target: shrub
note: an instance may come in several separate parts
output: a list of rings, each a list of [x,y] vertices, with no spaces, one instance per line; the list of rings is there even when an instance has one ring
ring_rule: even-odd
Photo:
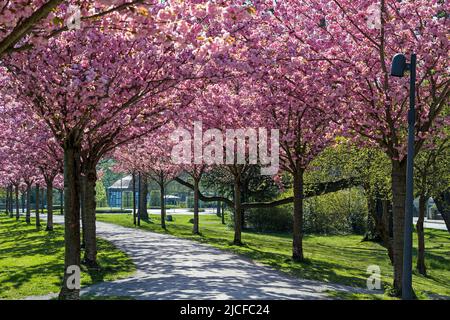
[[[305,233],[326,234],[338,234],[351,233],[362,234],[366,231],[367,211],[366,200],[363,193],[360,189],[353,189],[340,191],[307,199],[304,202],[304,224],[303,229]],[[288,232],[292,231],[293,219],[293,204],[273,208],[251,209],[246,211],[246,222],[248,227],[260,232]]]
[[[262,232],[288,232],[292,230],[293,219],[292,218],[292,206],[281,206],[283,207],[269,208],[265,208],[251,209],[246,211],[246,219],[247,225],[257,231]]]
[[[353,233],[362,234],[366,231],[367,207],[366,200],[363,193],[360,189],[355,188],[350,190],[344,190],[312,198],[305,201],[304,218],[304,229],[306,233],[336,234],[347,233]]]

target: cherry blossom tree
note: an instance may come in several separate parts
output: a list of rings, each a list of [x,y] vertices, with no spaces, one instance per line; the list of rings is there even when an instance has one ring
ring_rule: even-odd
[[[120,28],[128,21],[127,26],[129,31],[135,31],[149,13],[148,8],[158,5],[158,1],[128,0],[78,1],[72,0],[18,0],[14,1],[2,0],[0,4],[0,58],[6,54],[29,49],[37,45],[44,44],[51,38],[57,36],[63,32],[68,30],[70,26],[74,28],[83,27],[103,27]]]
[[[441,111],[448,102],[449,92],[449,81],[446,69],[446,63],[449,46],[447,34],[448,24],[448,3],[440,1],[404,1],[384,0],[362,1],[334,0],[315,0],[311,1],[280,1],[274,5],[265,3],[260,6],[266,10],[270,7],[273,16],[279,23],[277,28],[287,29],[296,40],[306,46],[308,53],[302,55],[305,60],[325,61],[328,66],[325,72],[329,80],[329,85],[336,88],[339,94],[335,96],[335,101],[341,103],[345,120],[342,125],[357,143],[380,147],[391,160],[391,168],[394,222],[393,223],[394,287],[397,294],[401,293],[402,264],[403,256],[403,232],[405,205],[407,130],[408,83],[406,78],[402,79],[392,78],[389,74],[390,61],[397,52],[409,53],[415,52],[419,58],[417,88],[416,139],[415,148],[418,153],[433,125],[443,125]]]
[[[11,63],[14,67],[15,83],[18,89],[17,94],[47,125],[64,151],[66,246],[66,267],[79,264],[79,196],[81,172],[93,178],[93,187],[95,191],[95,178],[90,171],[102,155],[110,149],[113,144],[126,141],[128,137],[119,135],[133,124],[141,124],[136,127],[138,131],[145,126],[151,116],[163,116],[163,108],[155,100],[147,105],[143,99],[149,96],[154,96],[170,87],[171,80],[165,81],[164,68],[170,68],[166,57],[142,43],[136,44],[136,52],[132,54],[133,43],[124,39],[119,35],[107,35],[94,31],[68,33],[63,37],[50,40],[48,48],[16,55]],[[63,288],[62,297],[74,292]],[[96,195],[92,191],[86,190],[86,195]],[[102,54],[97,53],[106,48],[111,48]],[[155,55],[147,54],[149,49]],[[124,61],[118,58],[128,56]],[[88,205],[93,202],[85,200]],[[87,47],[87,43],[95,44]],[[159,56],[163,61],[157,60]]]

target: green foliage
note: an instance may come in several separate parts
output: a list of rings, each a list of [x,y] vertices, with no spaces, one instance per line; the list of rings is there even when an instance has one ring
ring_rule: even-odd
[[[305,181],[306,185],[322,182],[338,180],[353,177],[359,180],[367,196],[374,196],[387,199],[390,198],[390,164],[389,160],[383,152],[375,148],[362,148],[353,146],[343,138],[337,138],[337,144],[324,150],[310,165],[305,176]]]
[[[106,190],[102,181],[100,181],[100,180],[96,182],[96,188],[95,186],[96,194],[96,203],[98,207],[104,207],[107,205],[107,201]]]
[[[132,209],[123,209],[119,208],[101,207],[100,208],[96,208],[96,213],[131,213],[132,211]]]
[[[150,207],[160,207],[161,203],[160,198],[160,192],[155,190],[151,190],[153,191],[150,191],[150,201],[149,203]]]
[[[121,173],[116,173],[111,170],[115,163],[116,162],[112,159],[102,159],[97,166],[97,170],[100,171],[100,169],[103,173],[102,181],[105,187],[106,188],[110,187],[113,184],[118,180],[124,177],[125,175]]]
[[[304,204],[304,232],[311,234],[344,234],[348,233],[363,234],[366,229],[368,212],[366,199],[364,193],[361,188],[353,188],[348,190],[344,190],[315,197],[305,199]],[[257,231],[267,231],[274,232],[283,231],[287,232],[292,230],[292,223],[293,205],[290,204],[274,208],[264,209],[256,209],[248,210],[246,214],[246,218],[249,225]],[[292,189],[289,189],[278,198],[284,198],[292,196]]]
[[[341,291],[339,291],[330,290],[326,292],[329,297],[336,300],[399,300],[399,298],[392,297],[385,293],[383,294],[367,294],[353,293]]]
[[[304,214],[304,231],[308,233],[333,234],[350,233],[362,234],[365,232],[366,220],[368,214],[367,209],[367,202],[360,188],[354,188],[347,190],[343,190],[333,193],[311,198],[305,201]]]

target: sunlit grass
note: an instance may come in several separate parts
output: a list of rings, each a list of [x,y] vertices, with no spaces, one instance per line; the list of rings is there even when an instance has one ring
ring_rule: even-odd
[[[0,218],[0,299],[16,299],[28,296],[43,295],[58,292],[61,286],[64,267],[64,249],[63,226],[55,225],[53,233],[45,231],[45,226],[37,231],[33,219],[30,225],[26,224],[23,218],[18,222],[3,215]],[[118,279],[134,273],[135,267],[130,258],[124,253],[115,248],[112,244],[102,239],[98,239],[98,260],[101,267],[100,270],[92,270],[82,267],[82,273],[81,282],[83,286],[103,281]]]
[[[370,242],[362,242],[362,236],[356,235],[325,236],[321,235],[307,235],[304,240],[304,248],[307,261],[303,263],[294,263],[291,259],[291,249],[292,243],[290,234],[268,234],[249,232],[242,232],[243,246],[232,246],[233,231],[225,225],[221,224],[220,218],[214,215],[200,215],[200,227],[201,235],[192,235],[191,215],[173,215],[174,222],[166,222],[167,230],[163,230],[160,226],[159,215],[150,215],[150,221],[141,221],[141,228],[155,232],[164,233],[209,244],[215,247],[241,254],[257,261],[298,277],[348,285],[356,287],[365,287],[367,278],[367,266],[372,265],[380,265],[383,285],[388,288],[392,283],[392,270],[386,250],[378,244]],[[413,284],[419,298],[426,298],[429,293],[439,295],[450,296],[450,237],[448,232],[444,231],[426,229],[426,262],[428,269],[428,277],[424,277],[415,272],[413,276]],[[128,227],[134,227],[132,216],[127,214],[96,215],[99,221],[111,222]]]

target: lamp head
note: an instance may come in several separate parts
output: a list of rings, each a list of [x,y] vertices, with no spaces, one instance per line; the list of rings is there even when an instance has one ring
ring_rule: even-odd
[[[408,66],[406,62],[406,57],[402,54],[397,54],[393,57],[391,67],[391,76],[399,77],[403,77],[406,70],[408,70]]]

